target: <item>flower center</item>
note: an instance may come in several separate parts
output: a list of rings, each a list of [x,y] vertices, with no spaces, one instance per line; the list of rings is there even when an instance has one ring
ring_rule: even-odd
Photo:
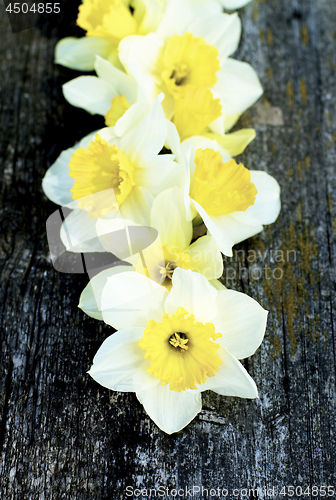
[[[137,24],[130,11],[121,0],[85,0],[79,8],[79,12],[77,20],[77,24],[86,31],[88,37],[99,37],[109,41],[115,44],[119,43],[121,39],[129,35],[136,33],[137,29]]]
[[[159,277],[161,285],[165,287],[166,289],[170,291],[172,287],[172,280],[174,272],[177,267],[179,267],[177,263],[169,261],[165,261],[165,267],[160,266],[159,271],[160,277]],[[165,279],[162,278],[165,277]]]
[[[133,177],[133,167],[126,156],[119,150],[117,146],[112,146],[97,134],[87,149],[80,148],[75,151],[69,165],[69,173],[70,177],[74,178],[75,182],[71,190],[74,200],[80,200],[77,205],[82,209],[89,209],[90,216],[100,218],[105,216],[112,211],[117,211],[121,203],[123,203],[134,186]],[[110,194],[112,188],[114,192],[114,196]]]
[[[162,77],[166,84],[170,93],[175,96],[181,95],[188,84],[197,87],[213,87],[217,81],[216,73],[220,69],[220,65],[218,57],[218,50],[213,46],[206,43],[203,38],[195,36],[187,32],[183,36],[175,35],[167,42],[163,55],[163,63],[164,69],[162,73]]]
[[[176,265],[172,262],[167,261],[165,267],[163,268],[162,266],[160,269],[160,273],[162,276],[164,275],[171,280],[172,280],[173,275],[175,268],[176,270],[177,265]]]
[[[140,347],[145,351],[144,358],[150,360],[149,373],[160,379],[163,385],[170,384],[170,390],[180,392],[189,389],[197,389],[197,385],[205,383],[206,379],[215,375],[221,363],[221,359],[216,352],[220,346],[214,341],[223,335],[215,332],[215,326],[211,323],[204,324],[196,321],[194,315],[189,313],[184,309],[180,307],[174,315],[164,314],[161,324],[151,319],[148,323],[143,336],[139,343]]]
[[[185,334],[181,332],[175,332],[174,334],[170,336],[169,341],[170,344],[177,349],[183,350],[187,350],[188,346],[186,345],[189,341]]]
[[[162,72],[162,77],[169,93],[173,96],[175,103],[175,112],[173,120],[182,140],[192,136],[202,134],[211,123],[220,116],[222,111],[219,99],[215,99],[210,90],[217,82],[217,73],[220,67],[218,50],[213,46],[206,43],[203,38],[195,36],[187,32],[183,36],[175,35],[167,42],[162,58],[162,64],[164,68]]]
[[[242,164],[238,164],[232,159],[224,164],[220,153],[210,149],[198,149],[194,160],[196,165],[190,193],[190,197],[201,205],[208,214],[213,216],[226,215],[238,211],[245,211],[248,207],[253,205],[257,194],[257,190],[255,186],[251,181],[251,174]]]
[[[187,65],[183,64],[181,64],[179,68],[174,69],[171,75],[170,79],[174,81],[176,86],[180,86],[187,81],[186,80],[189,72],[188,69]]]

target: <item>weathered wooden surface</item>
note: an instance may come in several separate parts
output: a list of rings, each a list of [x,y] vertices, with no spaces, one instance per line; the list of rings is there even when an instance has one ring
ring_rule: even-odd
[[[199,486],[229,489],[228,499],[235,488],[259,488],[259,498],[265,497],[264,486],[275,487],[278,499],[281,486],[336,485],[335,432],[335,347],[334,318],[336,311],[335,284],[336,234],[336,2],[328,0],[255,0],[242,11],[243,35],[238,57],[254,65],[265,88],[265,97],[244,116],[240,123],[256,126],[257,138],[242,158],[248,167],[265,170],[275,176],[282,186],[282,211],[277,222],[258,236],[236,247],[235,258],[226,260],[226,285],[258,299],[270,311],[266,337],[259,351],[244,363],[260,389],[260,400],[252,401],[221,397],[211,393],[205,394],[203,411],[182,433],[168,437],[156,428],[132,394],[110,393],[96,384],[86,373],[101,342],[111,333],[111,329],[85,316],[77,307],[79,295],[86,282],[86,277],[56,273],[49,260],[44,221],[57,208],[45,198],[41,190],[41,177],[60,152],[103,122],[65,104],[60,87],[76,73],[53,65],[53,47],[59,38],[77,33],[74,22],[78,2],[63,2],[58,22],[45,20],[41,28],[13,34],[0,2],[1,125],[0,146],[2,173],[1,290],[0,294],[2,355],[0,364],[1,404],[0,449],[1,456],[0,495],[2,499],[44,499],[113,500],[126,498],[126,486],[146,488]],[[301,498],[317,498],[311,494]]]

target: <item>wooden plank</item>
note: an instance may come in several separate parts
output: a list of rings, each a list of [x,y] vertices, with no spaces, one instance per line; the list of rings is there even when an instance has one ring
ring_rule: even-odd
[[[0,237],[1,279],[1,357],[0,496],[5,499],[125,499],[127,486],[148,488],[169,487],[226,488],[233,498],[233,488],[259,488],[259,498],[265,498],[264,486],[277,488],[277,499],[282,486],[336,485],[335,432],[335,337],[336,181],[335,170],[336,148],[335,96],[336,64],[335,37],[336,3],[325,0],[255,0],[241,11],[243,35],[237,58],[250,62],[257,70],[265,90],[264,98],[241,118],[240,124],[256,127],[257,138],[240,160],[251,169],[263,169],[277,178],[282,188],[282,211],[277,222],[256,237],[237,246],[233,259],[225,259],[224,281],[228,287],[248,293],[270,311],[266,337],[259,351],[244,364],[259,386],[260,400],[248,401],[205,393],[202,413],[182,432],[168,437],[156,428],[132,394],[110,393],[96,384],[86,373],[101,342],[112,329],[85,316],[76,306],[87,279],[83,276],[62,275],[53,270],[48,254],[44,221],[56,208],[44,197],[40,185],[42,176],[61,151],[103,122],[69,106],[62,97],[61,85],[77,73],[52,65],[54,45],[59,38],[79,32],[74,26],[76,6],[63,3],[58,23],[45,21],[43,28],[13,34],[0,3],[1,56],[0,156],[2,160],[2,229]],[[235,498],[254,498],[243,493]],[[316,498],[311,493],[303,498]]]

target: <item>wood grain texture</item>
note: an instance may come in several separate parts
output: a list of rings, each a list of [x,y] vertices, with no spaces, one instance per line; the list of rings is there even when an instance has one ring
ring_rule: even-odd
[[[60,17],[44,19],[39,28],[13,34],[0,2],[0,92],[1,224],[0,247],[1,280],[0,297],[2,353],[0,367],[1,400],[0,447],[0,496],[4,499],[47,500],[52,499],[107,500],[126,499],[126,486],[145,488],[203,486],[207,488],[228,488],[230,498],[234,488],[259,488],[259,498],[266,498],[263,486],[274,487],[278,499],[281,486],[336,485],[335,313],[336,209],[336,3],[329,0],[254,0],[240,12],[244,29],[237,57],[254,65],[265,89],[264,97],[241,118],[239,125],[256,127],[257,137],[240,160],[250,168],[264,170],[276,177],[282,188],[282,211],[277,222],[256,237],[236,246],[233,259],[225,259],[224,283],[255,298],[270,311],[265,341],[254,356],[243,362],[259,388],[260,398],[254,401],[226,398],[210,393],[203,394],[203,412],[181,433],[167,437],[152,423],[133,394],[112,393],[97,385],[86,373],[101,342],[113,331],[108,327],[84,315],[77,307],[80,293],[87,281],[85,276],[59,274],[53,268],[48,255],[45,221],[56,208],[41,191],[41,178],[59,153],[89,132],[101,126],[103,121],[65,103],[60,86],[77,74],[53,64],[53,49],[58,38],[80,33],[74,23],[78,2],[63,2]],[[235,498],[254,498],[244,492]]]

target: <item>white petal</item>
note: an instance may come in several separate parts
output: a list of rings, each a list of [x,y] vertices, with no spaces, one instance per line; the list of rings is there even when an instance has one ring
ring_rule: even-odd
[[[198,149],[212,149],[215,151],[219,151],[222,157],[222,161],[225,162],[229,161],[232,158],[229,154],[216,140],[201,136],[193,136],[183,141],[182,146],[183,148],[188,145],[190,145],[192,149],[191,150],[191,157],[193,165],[192,170],[192,177],[194,170],[195,166],[194,161],[195,156]]]
[[[75,180],[69,176],[69,165],[72,155],[75,150],[74,148],[69,148],[61,153],[53,165],[48,169],[42,182],[43,191],[50,200],[59,205],[66,205],[73,202],[71,190]]]
[[[135,267],[137,271],[147,276],[158,284],[162,284],[164,280],[166,275],[161,273],[165,268],[165,260],[163,251],[163,247],[158,236],[156,240],[152,244],[143,251],[141,257],[139,253],[126,260],[132,263]],[[153,227],[151,231],[155,231]]]
[[[182,152],[185,156],[185,162],[188,166],[189,178],[193,179],[196,166],[194,160],[196,153],[197,149],[206,149],[210,143],[208,139],[201,136],[195,136],[195,138],[192,137],[187,139],[182,142],[181,147]],[[190,185],[188,192],[189,194]],[[216,147],[218,146],[216,142]]]
[[[133,222],[136,224],[141,224],[146,226],[150,225],[150,210],[154,197],[147,188],[139,187],[135,186],[130,193],[124,202],[120,205],[120,212],[121,216],[124,220],[128,220]]]
[[[162,106],[167,120],[172,120],[175,112],[175,101],[173,96],[167,91],[165,91],[165,97],[162,103]]]
[[[226,132],[230,131],[237,122],[239,119],[241,115],[240,113],[237,114],[229,116],[227,114],[225,117],[225,132]]]
[[[163,98],[159,96],[155,103],[139,122],[131,128],[120,138],[120,148],[130,159],[135,164],[140,167],[145,168],[161,150],[165,143],[167,135],[167,129],[165,116],[160,102]],[[128,116],[127,111],[121,120],[125,120]],[[120,132],[118,128],[118,123],[114,131]]]
[[[184,31],[189,31],[189,26],[193,21],[201,16],[221,13],[221,6],[216,2],[209,0],[205,1],[185,0],[170,0],[166,8],[165,14],[157,30],[158,35],[164,40],[168,40],[172,35],[183,35]]]
[[[58,42],[55,49],[55,63],[73,69],[81,71],[94,71],[95,55],[99,55],[104,58],[109,57],[110,53],[113,49],[113,45],[109,42],[101,38],[87,37],[81,37],[83,38],[67,37]]]
[[[186,217],[188,221],[193,220],[197,216],[197,212],[191,200],[189,195],[191,183],[191,179],[193,178],[195,169],[195,164],[194,159],[193,148],[192,144],[187,143],[184,141],[181,145],[181,150],[184,157],[184,164],[183,164],[185,171],[184,177],[185,181],[183,189],[184,189],[184,200],[186,211]]]
[[[218,118],[211,123],[210,123],[208,127],[210,131],[216,134],[223,135],[224,135],[225,131],[225,115],[222,113]],[[222,102],[221,105],[222,107]]]
[[[116,256],[121,260],[128,258],[133,255],[132,246],[132,239],[130,233],[131,232],[133,236],[133,229],[136,230],[134,235],[135,244],[141,234],[142,228],[145,232],[147,228],[143,228],[143,226],[136,224],[131,221],[116,217],[111,219],[106,217],[102,219],[98,219],[96,225],[96,230],[102,244],[106,251],[111,253]],[[152,239],[149,243],[147,240],[141,249],[142,250],[152,242]],[[146,237],[147,233],[142,236]],[[136,252],[140,250],[136,250]]]
[[[129,220],[121,219],[110,219],[104,218],[97,221],[96,229],[100,240],[105,249],[122,260],[127,259],[127,262],[130,262],[129,258],[137,254],[138,258],[140,252],[151,246],[158,237],[158,233],[154,228],[135,223]]]
[[[171,253],[180,253],[188,247],[192,238],[192,223],[187,221],[186,218],[183,196],[183,190],[176,187],[164,191],[155,198],[151,211],[151,226],[158,230],[160,237],[161,243],[166,246]]]
[[[185,181],[185,169],[180,165],[173,161],[173,155],[158,155],[148,164],[147,168],[140,168],[135,171],[134,176],[135,185],[146,187],[149,191],[155,195],[157,195],[166,189],[176,186],[183,186]]]
[[[88,284],[83,291],[80,297],[79,308],[83,310],[89,316],[99,320],[104,320],[101,312],[101,296],[104,288],[107,282],[108,277],[117,274],[124,272],[128,272],[132,271],[132,267],[124,265],[117,265],[101,272],[92,278]]]
[[[252,225],[261,224],[270,224],[276,221],[279,214],[281,206],[280,199],[280,187],[276,179],[265,172],[259,171],[251,171],[251,180],[255,185],[258,192],[255,203],[244,212],[236,212],[231,215],[233,218],[242,223]]]
[[[219,394],[226,396],[233,396],[252,399],[258,397],[258,393],[256,384],[239,361],[227,351],[223,346],[216,353],[221,357],[222,362],[214,377],[209,377],[206,382],[199,387],[202,391],[207,390],[212,390]]]
[[[106,250],[121,259],[132,264],[137,272],[144,274],[156,282],[161,284],[165,277],[160,271],[165,268],[165,262],[162,245],[157,231],[153,228],[135,224],[130,221],[121,220],[100,219],[97,223],[97,231],[101,242]]]
[[[175,126],[171,121],[167,120],[166,121],[167,131],[166,144],[168,148],[169,149],[170,149],[175,157],[176,161],[182,165],[184,165],[185,161],[185,158],[182,150],[179,136],[177,130]]]
[[[197,202],[193,201],[195,206],[203,220],[210,233],[214,238],[221,251],[225,255],[232,257],[232,246],[264,230],[262,224],[254,225],[254,226],[242,223],[228,215],[216,216],[209,216],[201,206]]]
[[[198,273],[187,270],[176,268],[173,275],[172,284],[172,288],[165,303],[165,311],[170,314],[174,314],[179,306],[185,309],[190,313],[194,315],[196,320],[205,323],[210,322],[217,312],[216,299],[218,292],[209,283],[205,277]]]
[[[147,103],[136,103],[131,106],[117,122],[114,128],[113,127],[113,132],[119,139],[125,135],[133,127],[138,126],[145,117],[151,110],[151,105]]]
[[[216,301],[217,307],[217,315],[212,321],[215,326],[217,332],[221,332],[222,336],[217,342],[222,344],[232,355],[239,359],[242,359],[252,355],[260,345],[264,336],[266,325],[268,312],[261,307],[254,299],[245,294],[231,290],[219,291]]]
[[[191,269],[195,272],[198,272],[209,280],[219,278],[223,273],[223,260],[219,249],[213,237],[207,235],[197,239],[184,253],[189,255],[192,263]]]
[[[95,63],[95,69],[99,78],[100,78],[113,86],[117,94],[124,95],[127,99],[130,104],[132,104],[136,101],[137,95],[137,86],[136,82],[133,78],[117,68],[108,61],[98,56],[97,57]]]
[[[257,75],[253,68],[249,64],[229,58],[225,61],[220,70],[217,74],[218,80],[212,90],[213,95],[221,100],[222,107],[222,111],[225,116],[240,114],[254,104],[262,94],[263,90]]]
[[[52,166],[48,169],[42,182],[43,191],[50,200],[57,204],[65,206],[73,202],[72,194],[70,191],[72,188],[75,180],[69,176],[69,164],[73,154],[79,147],[86,148],[93,139],[94,141],[95,132],[89,134],[73,147],[63,151]]]
[[[226,290],[226,288],[219,280],[215,279],[210,279],[209,282],[216,290]]]
[[[105,340],[98,351],[93,361],[93,364],[89,372],[91,377],[103,386],[116,391],[127,392],[134,392],[140,387],[144,389],[149,389],[155,387],[159,382],[155,377],[148,374],[147,369],[150,365],[148,361],[144,359],[144,352],[139,345],[139,341],[143,335],[144,328],[126,328],[116,332]]]
[[[67,216],[62,225],[61,232],[61,239],[67,250],[75,253],[94,252],[105,252],[105,251],[98,237],[96,230],[96,219],[91,219],[87,212],[80,209],[78,209],[73,211]]]
[[[240,19],[236,13],[232,14],[217,14],[213,16],[200,17],[188,27],[188,31],[198,37],[203,37],[207,44],[215,46],[218,50],[219,54],[219,59],[222,67],[228,57],[237,50],[241,34],[241,23]]]
[[[111,83],[109,83],[95,76],[81,76],[74,79],[63,85],[63,94],[67,101],[74,106],[81,108],[93,114],[105,115],[111,106],[111,101],[118,93]]]
[[[118,329],[126,327],[145,327],[150,319],[161,322],[164,312],[163,304],[168,294],[167,290],[145,276],[138,273],[130,272],[113,276],[109,278],[103,291],[101,304],[104,321],[114,327]]]
[[[141,93],[146,96],[149,102],[154,102],[160,91],[159,86],[161,82],[161,77],[158,81],[158,75],[153,74],[153,68],[155,68],[164,44],[154,32],[144,37],[135,35],[126,37],[119,43],[119,57],[126,69],[136,80],[139,86]]]
[[[144,35],[156,31],[161,20],[163,16],[165,7],[165,2],[161,0],[135,0],[132,4],[135,10],[134,12],[134,16],[140,24],[139,29],[139,34]]]
[[[222,4],[225,9],[232,10],[240,9],[241,8],[248,4],[251,0],[222,0]]]
[[[137,391],[137,396],[139,400],[143,405],[147,413],[160,429],[169,434],[180,431],[201,411],[202,405],[201,394],[197,391],[190,392],[185,391],[181,392],[171,391],[168,385],[164,386],[160,384],[150,389],[141,391]]]
[[[99,131],[99,135],[111,145],[115,145],[119,148],[120,141],[120,137],[117,136],[115,132],[115,127],[106,127],[100,130]]]

